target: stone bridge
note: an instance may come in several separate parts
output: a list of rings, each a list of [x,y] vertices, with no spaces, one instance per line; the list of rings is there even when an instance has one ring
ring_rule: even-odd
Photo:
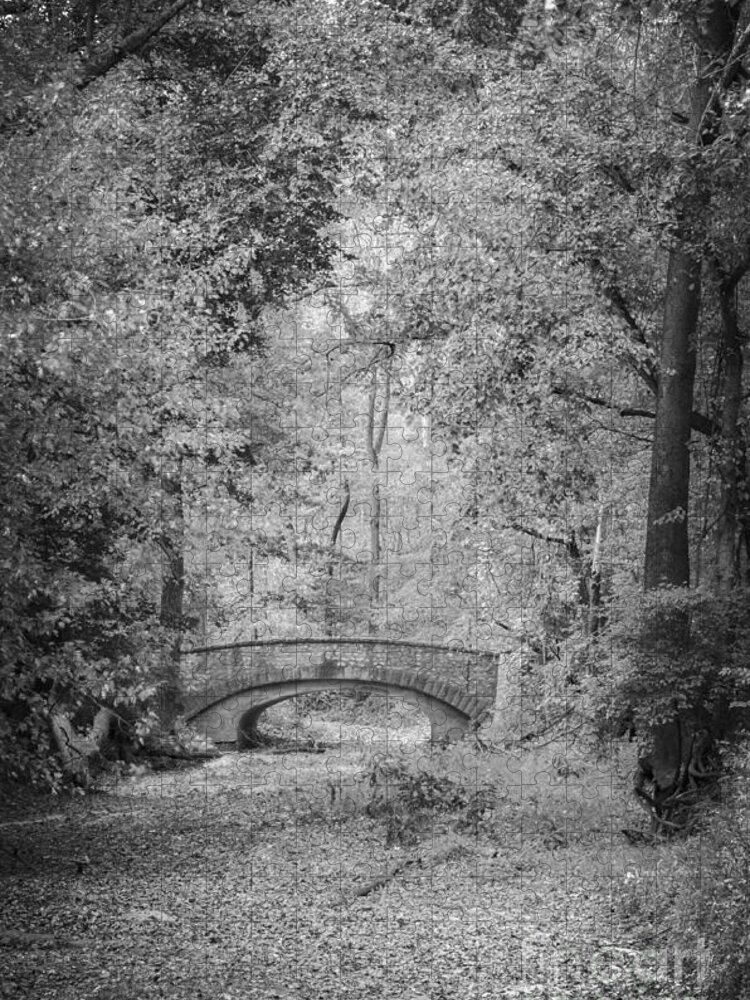
[[[185,717],[194,729],[215,742],[237,742],[238,749],[253,745],[259,718],[273,704],[313,691],[362,689],[377,692],[419,706],[430,719],[432,741],[451,741],[467,731],[493,707],[497,674],[497,654],[409,642],[366,638],[326,639],[252,641],[205,647],[183,652],[183,670],[208,679],[203,689],[185,698]]]

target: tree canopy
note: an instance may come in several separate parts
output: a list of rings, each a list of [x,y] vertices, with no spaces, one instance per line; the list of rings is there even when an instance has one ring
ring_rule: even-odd
[[[640,792],[660,816],[691,767],[698,731],[720,738],[745,694],[743,607],[750,551],[746,462],[747,389],[744,365],[748,267],[748,9],[745,1],[415,2],[94,2],[20,2],[0,4],[0,161],[5,182],[0,202],[3,500],[2,732],[14,768],[54,775],[50,720],[63,715],[82,731],[100,708],[170,727],[179,721],[184,647],[219,639],[364,633],[498,648],[543,677],[552,698],[594,695],[605,717],[633,704],[656,741]],[[730,622],[729,657],[716,652]]]

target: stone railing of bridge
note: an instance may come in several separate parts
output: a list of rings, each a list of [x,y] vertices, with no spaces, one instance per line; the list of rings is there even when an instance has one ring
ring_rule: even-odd
[[[183,653],[183,672],[189,672],[192,662],[196,676],[204,677],[203,686],[186,697],[186,718],[195,729],[217,742],[237,741],[239,746],[252,744],[259,717],[270,705],[312,691],[361,688],[393,696],[417,704],[430,717],[432,740],[452,739],[485,716],[494,703],[498,659],[496,654],[451,647],[369,638],[323,639],[271,640],[235,643],[198,648]]]

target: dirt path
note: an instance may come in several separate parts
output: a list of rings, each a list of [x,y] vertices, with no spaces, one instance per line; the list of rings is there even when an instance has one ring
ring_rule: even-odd
[[[429,725],[411,725],[389,730],[382,726],[316,721],[313,727],[307,726],[298,733],[303,748],[300,752],[276,753],[226,751],[218,760],[210,760],[200,767],[153,774],[148,772],[111,784],[107,791],[120,797],[135,798],[144,796],[161,798],[195,794],[211,797],[231,791],[239,795],[249,795],[293,788],[313,792],[352,787],[375,755],[385,757],[406,747],[409,753],[422,756],[430,753]],[[312,741],[326,748],[323,753],[308,752],[307,745]]]
[[[197,770],[130,779],[109,795],[67,804],[61,819],[0,830],[0,895],[4,902],[0,938],[0,996],[38,1000],[146,1000],[150,998],[230,1000],[326,1000],[454,1000],[458,998],[605,1000],[669,997],[691,1000],[689,976],[681,974],[677,993],[674,976],[637,919],[632,927],[612,905],[625,873],[653,862],[611,835],[585,845],[547,851],[518,828],[502,844],[454,832],[447,817],[437,818],[415,847],[386,846],[383,825],[367,817],[354,799],[364,759],[356,745],[320,755],[228,755]],[[396,869],[397,873],[363,895],[361,888]]]

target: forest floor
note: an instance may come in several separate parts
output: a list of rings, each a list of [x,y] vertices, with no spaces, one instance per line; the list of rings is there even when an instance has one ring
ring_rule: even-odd
[[[128,776],[93,796],[10,802],[0,822],[0,997],[65,1000],[199,1000],[328,1000],[473,1000],[477,998],[564,1000],[636,1000],[640,997],[692,1000],[701,944],[684,942],[683,954],[674,954],[665,942],[662,901],[670,896],[666,848],[632,846],[619,830],[622,816],[600,805],[611,782],[604,770],[599,788],[589,786],[564,830],[538,794],[531,809],[518,809],[509,798],[492,823],[466,829],[448,812],[432,812],[402,838],[390,836],[383,815],[367,815],[374,757],[420,760],[430,752],[407,735],[389,745],[348,740],[321,753],[229,753],[196,769]]]

